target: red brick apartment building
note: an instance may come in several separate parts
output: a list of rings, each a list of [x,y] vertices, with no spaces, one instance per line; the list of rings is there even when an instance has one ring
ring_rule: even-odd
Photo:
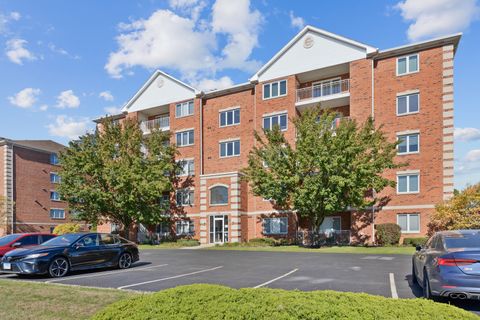
[[[392,141],[399,139],[398,160],[409,163],[407,168],[385,171],[385,176],[397,181],[397,187],[384,190],[381,194],[392,198],[386,206],[375,208],[375,224],[390,222],[400,224],[404,236],[420,236],[426,234],[429,217],[436,204],[452,196],[453,188],[453,59],[462,34],[458,34],[384,50],[378,49],[308,25],[289,42],[247,82],[220,90],[202,92],[160,71],[155,72],[114,119],[130,118],[139,121],[146,135],[154,126],[170,132],[185,162],[184,174],[194,176],[194,186],[188,190],[177,190],[177,203],[185,207],[186,217],[178,217],[173,229],[179,234],[192,234],[204,244],[213,243],[247,241],[252,238],[272,236],[279,238],[291,236],[300,228],[306,228],[303,222],[297,222],[294,214],[275,211],[270,202],[253,195],[247,183],[241,180],[240,170],[247,165],[247,157],[255,142],[253,132],[278,124],[290,140],[294,142],[295,130],[291,120],[318,103],[337,112],[339,117],[349,117],[361,122],[372,116],[377,126],[383,125],[384,130]],[[321,227],[322,231],[333,232],[348,230],[352,242],[371,241],[373,228],[372,210],[361,212],[350,210],[327,218]],[[155,232],[168,232],[161,226],[157,226]]]
[[[11,233],[24,232],[51,232],[55,226],[70,221],[66,208],[66,204],[60,200],[56,187],[60,179],[58,175],[59,168],[57,155],[65,146],[50,140],[11,140],[4,138],[0,138],[0,195],[3,199],[7,199],[0,210],[0,236]]]

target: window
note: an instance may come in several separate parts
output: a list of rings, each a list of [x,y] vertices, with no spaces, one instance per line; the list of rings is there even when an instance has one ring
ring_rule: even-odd
[[[397,193],[401,194],[402,193],[418,193],[419,191],[419,175],[420,174],[417,173],[413,174],[403,174],[397,175]]]
[[[194,233],[194,225],[193,221],[187,220],[176,221],[176,235],[193,235]]]
[[[21,246],[38,245],[39,243],[39,236],[35,235],[29,235],[31,236],[26,236],[17,241],[18,242],[19,242]]]
[[[287,130],[287,114],[276,114],[278,115],[267,116],[263,117],[263,128],[267,130],[271,129],[275,126],[279,126],[279,128],[283,131]]]
[[[189,159],[187,160],[181,160],[178,162],[181,167],[180,172],[177,174],[180,176],[190,176],[194,175],[194,161],[193,159]]]
[[[187,130],[189,131],[185,131],[176,133],[176,142],[177,146],[181,147],[186,146],[193,145],[194,143],[194,130]]]
[[[191,101],[185,102],[177,104],[176,107],[175,112],[176,118],[184,117],[186,116],[193,115],[194,111],[194,104],[193,100]]]
[[[59,163],[58,155],[54,153],[50,154],[50,164],[54,165],[58,165]]]
[[[404,154],[415,153],[419,152],[419,133],[414,133],[416,134],[400,135],[398,137],[398,142],[399,140],[398,149],[398,154]]]
[[[415,54],[407,56],[401,57],[397,59],[397,75],[402,75],[410,73],[417,72],[419,69],[419,58],[418,54]]]
[[[263,89],[263,100],[273,98],[284,96],[287,94],[287,80],[283,80],[279,81],[266,84],[264,84]]]
[[[65,210],[63,209],[50,209],[50,217],[53,219],[65,219]]]
[[[109,234],[100,234],[100,245],[113,245],[119,243],[119,240],[114,237],[113,235]]]
[[[281,217],[277,218],[267,218],[263,220],[263,233],[267,235],[280,234],[287,234],[288,230],[288,218],[286,217]]]
[[[157,224],[155,228],[155,233],[156,233],[162,236],[165,236],[170,234],[170,224],[168,223],[159,223],[161,224]]]
[[[401,228],[402,233],[419,233],[420,231],[420,215],[417,213],[413,214],[397,214],[397,223]]]
[[[397,115],[403,115],[408,114],[415,113],[419,112],[419,93],[413,93],[415,94],[410,94],[397,96]]]
[[[60,194],[58,192],[54,191],[50,191],[50,200],[55,201],[60,201]]]
[[[176,193],[176,201],[178,206],[186,206],[193,205],[194,201],[194,190],[184,189],[182,190],[178,190]]]
[[[92,247],[99,246],[99,242],[98,235],[94,234],[95,235],[89,235],[84,237],[76,243],[79,245],[83,247]]]
[[[228,157],[239,156],[240,154],[240,140],[233,140],[235,141],[220,142],[220,156],[221,158]]]
[[[50,182],[53,183],[60,183],[61,181],[61,180],[60,176],[56,173],[50,173]]]
[[[41,243],[42,243],[52,239],[55,238],[55,235],[42,235],[41,238],[42,236]],[[51,229],[50,233],[53,233],[54,228],[53,226],[53,229]]]
[[[228,188],[224,186],[215,186],[210,189],[210,204],[213,205],[224,205],[228,204]]]
[[[236,109],[232,110],[229,110],[220,112],[220,127],[230,126],[239,124],[240,122],[240,109]]]

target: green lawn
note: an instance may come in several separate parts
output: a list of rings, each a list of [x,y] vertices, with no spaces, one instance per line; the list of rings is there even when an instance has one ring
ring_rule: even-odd
[[[268,246],[215,246],[202,249],[203,250],[227,250],[250,251],[286,252],[298,252],[321,253],[342,253],[365,254],[375,254],[379,255],[392,254],[412,255],[415,251],[415,247],[364,247],[360,246],[356,247],[352,246],[332,247],[316,248],[307,248],[295,246],[274,246],[276,247]]]
[[[192,241],[187,241],[169,242],[165,242],[158,245],[149,245],[145,244],[139,245],[139,249],[175,249],[179,248],[192,247],[199,246],[199,245],[198,241]]]
[[[39,320],[67,319],[71,320],[82,319],[88,319],[99,310],[114,302],[126,298],[139,295],[131,292],[109,289],[94,289],[78,287],[53,285],[29,282],[25,282],[6,280],[0,280],[0,319],[7,320],[21,319],[26,320],[30,319]]]

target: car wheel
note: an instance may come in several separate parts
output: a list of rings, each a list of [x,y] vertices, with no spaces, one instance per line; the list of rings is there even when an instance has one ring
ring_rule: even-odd
[[[418,280],[416,274],[415,265],[413,261],[412,262],[412,283],[414,284],[418,284]]]
[[[123,253],[120,257],[119,259],[118,266],[121,269],[125,269],[130,268],[130,267],[132,264],[132,256],[128,253]]]
[[[430,284],[430,282],[428,278],[428,275],[425,269],[423,277],[423,295],[425,299],[432,299]]]
[[[68,260],[62,257],[57,257],[50,263],[48,271],[49,271],[49,275],[54,278],[57,278],[65,276],[68,273],[69,269],[69,265]]]

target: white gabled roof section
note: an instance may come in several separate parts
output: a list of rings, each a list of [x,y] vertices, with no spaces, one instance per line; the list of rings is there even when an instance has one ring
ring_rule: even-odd
[[[310,26],[307,26],[301,31],[268,62],[249,80],[253,82],[257,81],[261,82],[266,81],[284,76],[313,70],[336,65],[363,58],[370,54],[378,51],[378,49],[356,41],[337,35],[321,29]]]
[[[122,111],[130,112],[139,111],[160,106],[179,101],[193,99],[199,91],[162,71],[156,70],[137,93],[126,103],[122,109]]]

